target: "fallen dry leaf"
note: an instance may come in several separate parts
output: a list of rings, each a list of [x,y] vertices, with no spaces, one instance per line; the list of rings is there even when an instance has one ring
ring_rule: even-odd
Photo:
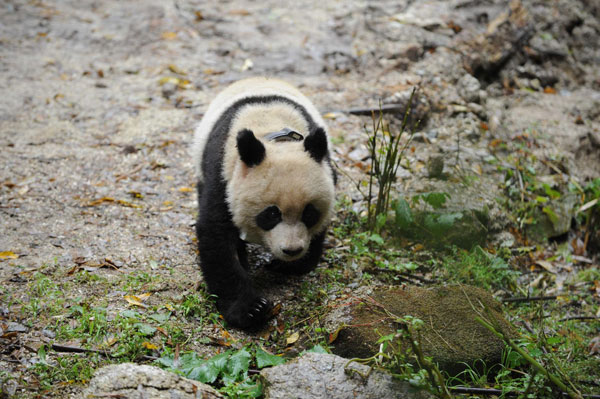
[[[139,296],[132,295],[128,295],[124,296],[124,298],[130,305],[139,306],[137,307],[147,308],[148,306],[142,303],[150,294],[143,294]]]
[[[154,350],[158,349],[158,346],[152,343],[146,341],[142,343],[142,346],[147,349]]]
[[[0,259],[16,259],[20,256],[11,251],[2,251],[4,252],[0,252]]]
[[[115,200],[114,198],[110,197],[103,197],[98,199],[90,201],[87,204],[87,206],[96,206],[106,202],[114,202]]]
[[[236,9],[229,11],[230,16],[231,15],[235,15],[246,16],[250,15],[250,13],[248,10],[242,9]]]
[[[339,334],[339,332],[344,328],[343,324],[342,326],[338,327],[334,332],[329,334],[328,341],[329,344],[333,343],[337,338]]]
[[[299,338],[299,333],[297,332],[295,332],[289,336],[286,340],[286,345],[291,345],[295,343]]]
[[[191,83],[189,80],[176,77],[172,76],[167,76],[159,79],[159,85],[162,86],[166,84],[171,84],[175,85],[179,88],[182,89],[186,89],[190,87],[191,87]]]
[[[170,336],[169,335],[167,331],[163,328],[159,327],[156,327],[157,331],[158,331],[166,337]]]
[[[176,32],[163,32],[161,36],[163,39],[168,40],[172,40],[178,37]]]
[[[125,200],[117,200],[116,202],[121,205],[126,207],[135,208],[142,208],[142,206],[137,204],[135,204]]]
[[[113,346],[117,341],[118,343],[118,339],[116,336],[112,335],[110,335],[105,338],[101,346],[104,347],[109,347]]]
[[[220,75],[224,73],[226,72],[223,70],[217,70],[209,68],[203,70],[203,73],[207,75]]]
[[[169,70],[174,73],[181,75],[187,75],[187,73],[175,65],[173,64],[169,64],[168,67]]]
[[[536,264],[544,269],[549,272],[555,274],[557,273],[557,271],[553,264],[551,262],[543,260],[538,260],[537,259]]]
[[[589,355],[595,355],[600,354],[600,336],[596,336],[595,338],[591,339],[588,347],[589,351]]]

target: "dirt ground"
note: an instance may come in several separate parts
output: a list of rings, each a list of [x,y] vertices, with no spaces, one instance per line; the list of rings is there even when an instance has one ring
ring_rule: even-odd
[[[73,267],[84,267],[109,277],[147,273],[166,277],[158,290],[163,301],[193,290],[202,277],[197,266],[193,224],[196,213],[193,166],[188,152],[194,129],[212,97],[228,83],[247,76],[266,75],[286,79],[299,86],[326,116],[336,146],[332,157],[342,171],[338,193],[357,199],[351,178],[363,176],[365,118],[345,112],[357,108],[376,108],[379,100],[397,104],[416,85],[426,106],[411,159],[416,169],[402,172],[401,188],[418,188],[427,175],[427,159],[439,154],[490,181],[498,180],[487,160],[494,139],[510,140],[531,129],[540,131],[538,154],[556,154],[580,183],[600,175],[600,9],[594,1],[481,0],[423,1],[218,1],[19,1],[7,0],[0,7],[0,252],[11,253],[0,260],[0,278],[3,298],[12,297],[11,302],[0,304],[0,320],[28,324],[12,307],[35,272],[62,273],[67,281]],[[35,351],[17,349],[41,334],[45,326],[33,325],[10,350],[0,350],[0,367],[15,373],[35,361]],[[121,291],[98,293],[83,289],[65,294],[71,297],[99,295],[119,308]],[[277,283],[268,294],[287,305],[289,287]],[[462,78],[469,73],[477,77],[473,88]],[[297,287],[302,279],[289,283]]]

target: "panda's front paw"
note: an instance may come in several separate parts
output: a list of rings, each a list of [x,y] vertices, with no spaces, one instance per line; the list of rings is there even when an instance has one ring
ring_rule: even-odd
[[[226,321],[233,326],[245,329],[251,329],[259,327],[265,323],[269,316],[272,308],[272,304],[268,299],[258,296],[249,301],[245,296],[232,301],[219,301],[217,304]]]

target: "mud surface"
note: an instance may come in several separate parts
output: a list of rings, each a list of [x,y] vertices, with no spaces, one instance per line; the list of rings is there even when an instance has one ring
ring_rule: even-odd
[[[200,1],[6,1],[0,5],[0,249],[15,255],[0,260],[0,280],[8,293],[18,293],[36,270],[66,273],[77,265],[87,265],[106,277],[147,273],[165,276],[161,298],[176,298],[202,280],[197,267],[193,225],[196,213],[193,166],[188,151],[194,129],[212,97],[228,83],[246,76],[268,75],[286,79],[299,86],[326,115],[336,147],[332,157],[342,172],[338,191],[355,200],[356,210],[364,209],[353,181],[364,176],[364,125],[371,120],[344,110],[377,108],[378,102],[397,104],[417,85],[423,100],[423,119],[408,158],[413,168],[402,171],[398,189],[413,193],[429,183],[427,165],[430,158],[442,156],[444,174],[458,168],[476,175],[482,191],[493,191],[500,178],[489,160],[494,142],[537,133],[534,154],[555,156],[557,164],[580,182],[600,174],[600,7],[592,0],[521,1],[387,1],[215,2],[210,5]],[[269,287],[267,295],[287,305],[303,278],[279,282],[260,271],[260,285]],[[106,301],[113,304],[122,293],[104,293]],[[21,321],[5,308],[5,320]],[[28,351],[21,351],[19,361],[27,364]],[[29,336],[37,334],[43,326],[34,326]],[[99,294],[85,291],[66,296]]]

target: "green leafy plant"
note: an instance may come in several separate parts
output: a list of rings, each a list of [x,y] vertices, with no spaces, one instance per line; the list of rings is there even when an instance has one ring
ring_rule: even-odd
[[[285,359],[279,356],[273,355],[258,347],[254,348],[245,347],[236,351],[231,349],[207,359],[203,359],[193,352],[176,357],[171,353],[165,354],[156,361],[159,365],[188,378],[216,386],[229,397],[238,398],[259,398],[262,394],[262,386],[254,375],[249,375],[250,367],[254,365],[258,369],[285,363]]]
[[[395,133],[391,131],[389,123],[384,122],[382,109],[377,117],[372,114],[372,131],[365,130],[368,136],[367,147],[370,153],[371,165],[369,176],[367,201],[368,213],[368,224],[371,231],[377,230],[385,219],[390,203],[390,194],[392,186],[396,179],[396,175],[405,151],[408,147],[414,133],[414,127],[410,131],[406,140],[402,143],[401,138],[405,133],[416,89],[415,87],[411,94],[399,132]],[[373,209],[372,205],[373,194],[375,180],[377,184],[377,194]]]

